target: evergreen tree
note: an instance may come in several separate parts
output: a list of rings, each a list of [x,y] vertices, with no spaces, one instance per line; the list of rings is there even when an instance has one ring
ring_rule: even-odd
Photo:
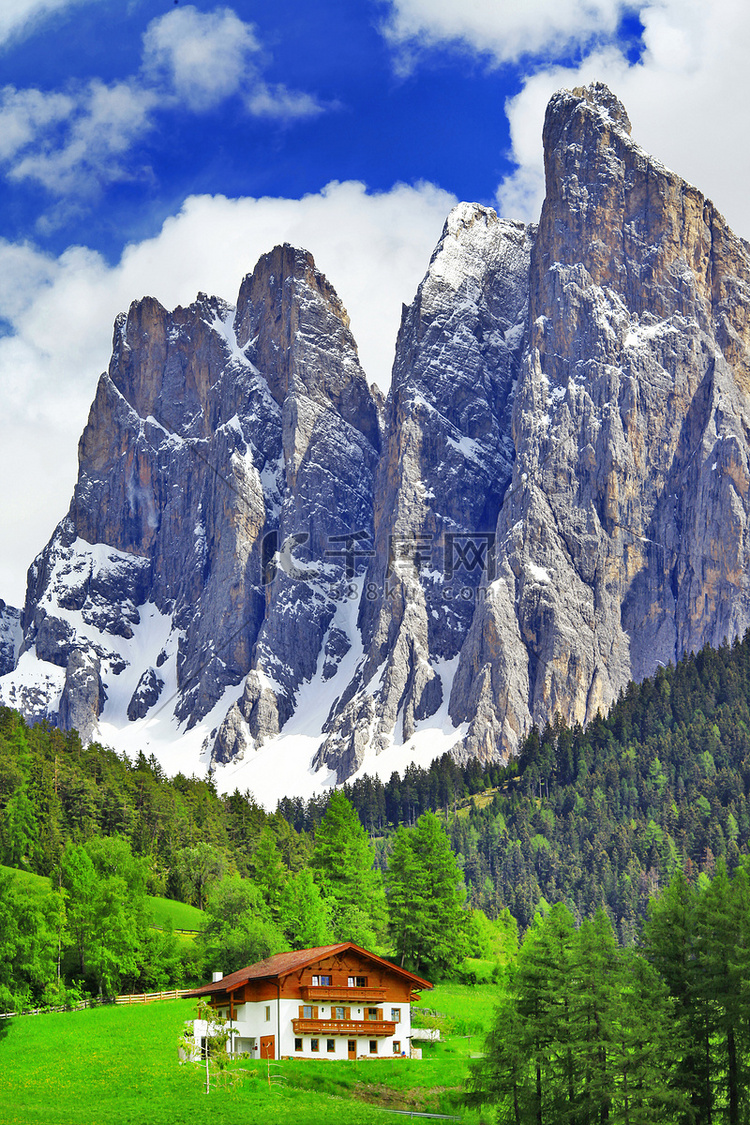
[[[465,956],[469,917],[464,905],[465,894],[459,869],[446,834],[438,818],[433,813],[424,813],[412,829],[400,828],[396,835],[386,875],[391,932],[400,963],[418,972],[426,972],[440,978],[456,967]]]
[[[510,972],[508,993],[501,993],[492,1028],[486,1038],[481,1058],[471,1063],[464,1101],[471,1107],[495,1105],[498,1125],[524,1125],[538,1120],[535,1088],[530,1076],[530,1062],[524,1036],[525,1028],[513,998],[515,990]]]
[[[200,938],[206,972],[220,971],[226,975],[284,950],[286,943],[257,887],[237,875],[223,879],[213,886],[206,910],[206,927]]]
[[[280,925],[289,944],[293,949],[303,949],[332,944],[334,940],[331,924],[331,914],[330,901],[324,899],[309,870],[305,869],[288,880],[281,895],[280,912]]]
[[[574,991],[574,1007],[571,1024],[572,1049],[581,1078],[577,1114],[582,1125],[604,1125],[609,1122],[615,1095],[615,1067],[613,1059],[623,981],[619,968],[616,944],[610,922],[601,908],[592,919],[586,919],[578,931],[573,969]]]
[[[686,1123],[696,1121],[707,1122],[711,1120],[712,1095],[711,1088],[711,1028],[707,1009],[698,987],[696,953],[696,891],[689,883],[683,871],[678,868],[664,894],[650,901],[649,918],[643,929],[643,942],[645,953],[665,984],[674,1004],[674,1051],[677,1064],[672,1079],[672,1087],[676,1100],[683,1096],[688,1101],[684,1112],[674,1120]]]
[[[343,792],[337,790],[332,794],[324,816],[316,829],[311,864],[312,871],[324,897],[331,900],[333,926],[337,940],[354,940],[352,930],[365,931],[368,938],[378,933],[384,925],[385,905],[381,873],[374,868],[375,852],[354,808]]]

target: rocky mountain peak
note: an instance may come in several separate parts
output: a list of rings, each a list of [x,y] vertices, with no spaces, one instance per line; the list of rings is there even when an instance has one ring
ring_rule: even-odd
[[[31,568],[21,639],[12,612],[0,607],[0,661],[16,663],[0,682],[0,697],[35,718],[49,717],[132,751],[155,750],[176,770],[214,763],[267,801],[286,792],[309,792],[368,768],[384,773],[444,753],[502,759],[516,752],[533,722],[590,722],[628,683],[702,645],[734,638],[750,625],[750,252],[707,198],[638,147],[623,106],[606,86],[597,83],[553,96],[543,126],[547,190],[538,228],[503,219],[491,208],[464,202],[452,210],[414,299],[403,313],[385,406],[367,385],[343,304],[308,252],[285,244],[264,255],[242,284],[236,308],[203,294],[188,308],[169,311],[147,297],[116,322],[112,361],[102,378],[80,446],[80,472],[69,514]]]

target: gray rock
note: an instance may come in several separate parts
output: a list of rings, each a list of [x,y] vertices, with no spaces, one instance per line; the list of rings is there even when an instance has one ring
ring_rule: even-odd
[[[133,721],[143,717],[158,701],[164,686],[164,681],[153,668],[148,668],[142,674],[128,706],[127,711],[128,720]]]
[[[547,191],[538,229],[499,219],[491,209],[466,203],[453,210],[413,303],[404,309],[387,403],[367,385],[342,304],[307,252],[283,245],[268,253],[242,283],[236,309],[206,295],[172,313],[146,297],[116,321],[111,367],[102,377],[80,445],[80,471],[70,511],[30,569],[20,646],[0,603],[0,700],[94,736],[114,675],[138,684],[127,711],[134,722],[154,706],[162,683],[177,684],[175,716],[189,727],[205,721],[213,761],[229,763],[282,734],[311,681],[334,697],[312,765],[348,778],[368,758],[430,727],[455,728],[455,756],[502,760],[517,752],[533,721],[587,722],[612,702],[627,682],[704,645],[734,638],[750,626],[750,250],[703,195],[638,148],[623,106],[606,87],[596,84],[552,97],[543,129]],[[109,702],[102,721],[126,724]],[[362,588],[356,627],[347,608]]]
[[[15,667],[22,640],[22,632],[20,622],[21,615],[20,610],[8,605],[0,598],[0,677],[12,671]]]

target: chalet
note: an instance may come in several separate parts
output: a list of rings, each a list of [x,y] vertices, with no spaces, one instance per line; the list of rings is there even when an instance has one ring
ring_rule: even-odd
[[[364,1057],[409,1055],[411,1042],[411,1006],[422,989],[432,989],[432,984],[349,942],[276,955],[213,981],[187,995],[208,998],[210,1006],[230,1022],[233,1053],[264,1059],[282,1057],[349,1059]],[[196,1020],[195,1034],[197,1043],[207,1032]]]

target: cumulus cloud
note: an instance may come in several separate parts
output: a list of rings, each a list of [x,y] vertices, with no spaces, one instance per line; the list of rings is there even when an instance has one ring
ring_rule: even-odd
[[[96,2],[96,0],[8,0],[0,5],[0,45],[13,38],[21,38],[33,32],[40,23],[56,12],[82,4]]]
[[[262,77],[262,51],[253,26],[242,21],[232,9],[222,8],[206,13],[200,12],[191,4],[172,11],[152,22],[144,35],[143,71],[147,80],[162,85],[165,92],[196,112],[210,111],[232,95],[239,95],[251,115],[284,120],[306,117],[322,112],[322,106],[309,94],[292,91],[282,84],[268,85]]]
[[[193,112],[209,112],[234,95],[240,97],[250,115],[284,121],[309,117],[323,111],[312,95],[267,83],[262,76],[260,47],[253,28],[227,7],[203,14],[190,4],[151,21],[144,35],[143,64],[140,74],[109,85],[97,79],[71,86],[65,93],[7,87],[0,91],[0,159],[11,179],[36,181],[53,195],[89,198],[108,183],[144,175],[146,170],[132,167],[130,157],[135,144],[154,127],[158,115],[184,107]]]
[[[75,450],[100,373],[109,361],[113,318],[135,299],[151,294],[168,307],[191,302],[200,289],[234,301],[242,278],[252,268],[260,255],[284,240],[309,249],[338,292],[349,313],[361,360],[369,378],[387,387],[402,303],[411,301],[455,198],[429,183],[416,187],[397,185],[387,193],[369,194],[360,182],[333,183],[303,199],[191,197],[154,238],[129,246],[113,268],[99,255],[82,247],[72,248],[56,259],[31,245],[0,242],[0,318],[11,330],[0,342],[0,476],[15,483],[0,494],[0,526],[13,529],[13,548],[0,556],[0,597],[17,605],[22,596],[25,570],[67,508],[75,479]]]
[[[8,177],[15,180],[33,179],[54,194],[88,193],[105,184],[132,175],[121,159],[133,144],[151,125],[151,115],[158,102],[157,94],[131,82],[106,85],[96,79],[79,90],[76,98],[55,93],[45,94],[36,90],[18,91],[9,86],[0,99],[0,131],[7,122],[10,134],[0,141],[0,157],[10,164]]]
[[[253,58],[261,49],[253,28],[241,20],[232,10],[224,8],[204,13],[189,5],[174,10],[151,23],[144,36],[144,70],[151,78],[163,78],[189,108],[199,111],[213,108],[237,91],[248,78],[254,82],[256,74]]]
[[[559,57],[559,53],[614,33],[625,11],[636,6],[631,0],[525,0],[524,4],[515,0],[412,0],[386,0],[390,10],[383,29],[390,42],[410,55],[442,43],[453,42],[500,62],[515,61],[526,55],[552,54]]]

